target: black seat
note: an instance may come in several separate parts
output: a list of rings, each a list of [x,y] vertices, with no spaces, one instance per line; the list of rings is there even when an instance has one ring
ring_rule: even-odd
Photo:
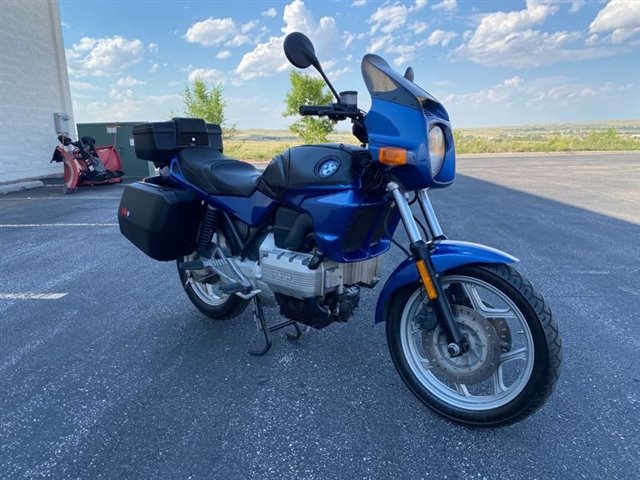
[[[178,162],[185,179],[195,186],[212,195],[219,195],[249,197],[255,192],[261,175],[260,171],[250,164],[227,157],[217,150],[209,147],[191,147],[181,150],[178,154]]]

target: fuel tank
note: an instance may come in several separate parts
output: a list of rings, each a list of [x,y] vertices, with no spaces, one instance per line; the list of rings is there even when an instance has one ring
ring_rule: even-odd
[[[387,199],[384,185],[379,183],[379,177],[375,175],[378,165],[370,165],[370,154],[366,148],[339,144],[324,144],[294,147],[275,157],[265,170],[258,190],[269,196],[278,199],[286,206],[311,217],[313,234],[318,248],[325,256],[337,262],[351,262],[367,260],[388,250],[390,242],[387,232],[393,232],[397,224],[397,215]]]
[[[274,157],[264,171],[259,188],[264,193],[274,198],[282,198],[287,194],[299,189],[307,187],[317,188],[336,187],[335,189],[348,188],[353,188],[358,185],[362,166],[368,163],[369,154],[368,149],[356,146],[337,144],[322,144],[318,145],[306,145],[294,147]]]

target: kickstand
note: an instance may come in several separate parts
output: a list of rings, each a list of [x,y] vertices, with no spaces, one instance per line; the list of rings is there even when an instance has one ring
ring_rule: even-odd
[[[272,326],[268,325],[263,312],[262,303],[257,295],[252,298],[254,318],[259,335],[261,333],[264,340],[262,348],[249,348],[248,353],[252,355],[259,356],[265,355],[270,349],[272,345],[272,337],[271,333],[286,327],[293,325],[295,329],[295,333],[291,333],[287,332],[287,336],[292,339],[299,339],[304,332],[298,323],[292,320],[286,320]]]

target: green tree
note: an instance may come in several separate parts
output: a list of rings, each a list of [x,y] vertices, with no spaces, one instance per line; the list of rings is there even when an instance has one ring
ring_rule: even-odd
[[[287,93],[285,99],[286,109],[282,116],[299,116],[299,107],[303,105],[325,105],[330,103],[333,97],[330,92],[325,90],[325,84],[323,80],[319,79],[293,71],[290,75],[291,88]],[[307,143],[320,143],[327,142],[328,135],[332,132],[334,127],[332,122],[325,118],[321,118],[306,116],[299,119],[289,126],[290,130],[298,135]]]
[[[228,138],[232,136],[236,133],[236,129],[235,125],[228,125],[224,113],[227,103],[224,99],[222,93],[223,90],[220,84],[207,87],[206,83],[200,78],[196,78],[192,81],[191,85],[187,84],[183,92],[184,115],[188,117],[204,119],[207,123],[211,123],[221,125],[224,136]],[[172,117],[176,115],[172,111]]]

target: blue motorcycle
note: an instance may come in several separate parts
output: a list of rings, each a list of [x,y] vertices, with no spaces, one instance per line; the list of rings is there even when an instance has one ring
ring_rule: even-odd
[[[142,123],[134,127],[136,155],[157,165],[159,175],[125,187],[118,213],[121,232],[137,247],[156,261],[176,261],[180,279],[190,300],[201,313],[218,320],[237,316],[251,303],[260,341],[249,352],[260,356],[270,349],[272,331],[287,327],[291,336],[298,339],[306,330],[348,321],[358,306],[361,288],[373,288],[380,280],[382,256],[394,242],[407,256],[387,278],[376,303],[375,322],[385,322],[390,355],[403,381],[423,403],[444,416],[462,423],[486,426],[511,423],[523,419],[541,407],[551,393],[558,378],[562,353],[558,328],[547,302],[513,266],[517,259],[501,251],[481,245],[446,239],[428,196],[428,189],[449,187],[455,179],[455,152],[451,126],[444,106],[414,83],[411,67],[401,76],[380,57],[369,53],[362,59],[362,74],[373,103],[367,114],[357,107],[357,91],[337,92],[324,74],[310,39],[297,31],[286,36],[283,49],[290,62],[298,68],[316,67],[336,98],[334,105],[300,107],[301,114],[351,121],[360,146],[337,144],[296,146],[275,157],[262,172],[249,164],[224,156],[220,127],[197,119],[177,118],[169,122]],[[278,306],[283,320],[271,325],[265,319],[263,306]],[[392,238],[400,221],[406,230],[409,242],[406,248]]]

